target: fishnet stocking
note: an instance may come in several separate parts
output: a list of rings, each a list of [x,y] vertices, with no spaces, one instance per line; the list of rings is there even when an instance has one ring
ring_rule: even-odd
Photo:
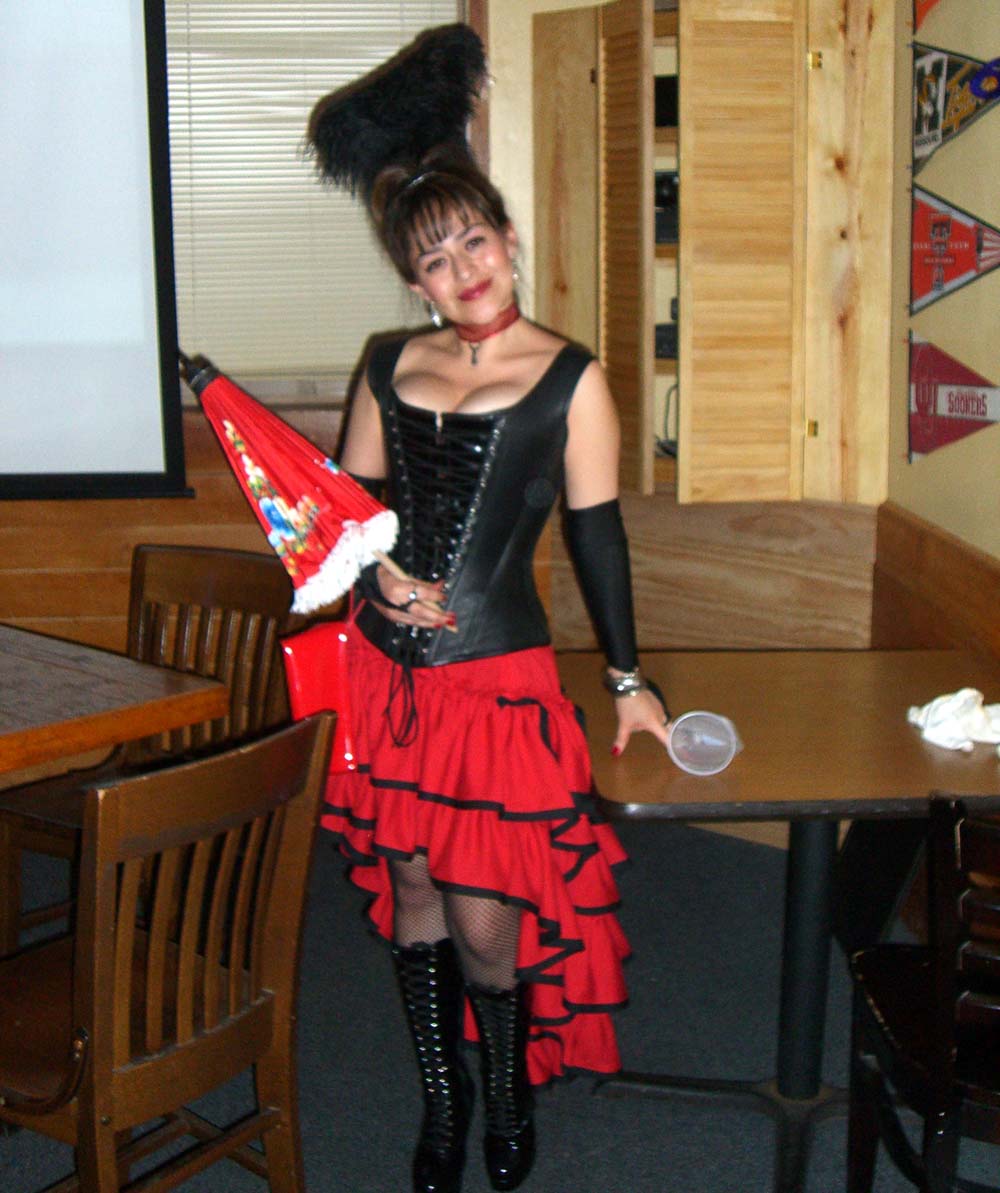
[[[443,892],[433,884],[425,858],[417,856],[408,862],[390,860],[389,868],[393,886],[395,908],[393,933],[395,944],[407,947],[420,943],[432,944],[446,937],[451,938],[458,953],[463,974],[467,982],[498,990],[510,990],[516,985],[516,961],[521,915],[521,909],[491,898]]]
[[[393,938],[395,944],[406,947],[421,943],[433,944],[448,936],[442,892],[431,881],[426,857],[416,855],[409,861],[390,860],[388,864],[394,898]]]
[[[450,935],[458,953],[466,981],[489,989],[510,990],[516,985],[516,961],[522,909],[490,898],[448,893],[445,898],[445,913]]]

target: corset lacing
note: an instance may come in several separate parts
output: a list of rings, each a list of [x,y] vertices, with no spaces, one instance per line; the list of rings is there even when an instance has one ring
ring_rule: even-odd
[[[468,546],[505,419],[501,412],[493,416],[444,416],[396,402],[391,405],[387,424],[399,485],[396,503],[400,522],[400,533],[394,555],[411,576],[431,582],[443,579],[446,599]],[[393,675],[387,709],[393,740],[398,745],[409,745],[415,738],[418,729],[411,668],[420,662],[437,630],[397,626],[394,632],[397,662]]]

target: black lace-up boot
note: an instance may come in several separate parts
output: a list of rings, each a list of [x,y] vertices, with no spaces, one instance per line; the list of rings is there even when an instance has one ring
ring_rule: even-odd
[[[431,945],[395,946],[392,951],[401,993],[417,1055],[424,1095],[424,1116],[412,1166],[414,1193],[460,1193],[465,1159],[465,1142],[472,1111],[475,1088],[459,1057],[464,998],[463,979],[452,942],[446,939]]]
[[[484,1149],[487,1170],[494,1190],[512,1190],[520,1186],[530,1172],[535,1157],[535,1140],[531,1093],[527,1078],[526,1051],[528,1032],[528,1014],[523,984],[512,990],[500,990],[468,985],[467,989],[479,1032],[486,1121]]]

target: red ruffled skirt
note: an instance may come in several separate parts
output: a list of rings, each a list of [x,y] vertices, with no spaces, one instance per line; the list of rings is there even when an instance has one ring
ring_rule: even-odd
[[[352,727],[358,770],[330,776],[321,824],[338,835],[355,883],[373,896],[368,915],[381,936],[392,939],[393,897],[386,859],[426,854],[432,878],[441,889],[502,899],[523,908],[517,963],[519,978],[527,983],[531,1020],[528,1049],[529,1080],[539,1085],[575,1069],[612,1073],[621,1066],[609,1013],[627,1000],[621,964],[630,950],[614,913],[620,897],[611,869],[626,858],[610,826],[597,817],[592,803],[589,753],[574,707],[561,691],[552,649],[536,648],[496,657],[412,670],[415,722],[409,745],[395,744],[386,710],[399,714],[401,670],[355,630],[348,645]],[[466,1014],[466,1033],[476,1039],[471,1014]]]

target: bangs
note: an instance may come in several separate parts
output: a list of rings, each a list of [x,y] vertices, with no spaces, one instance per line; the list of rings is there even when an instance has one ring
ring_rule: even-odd
[[[440,191],[436,188],[428,188],[413,206],[409,214],[408,227],[408,248],[411,254],[419,255],[430,251],[460,228],[483,222],[494,226],[491,214],[485,210],[478,196],[474,194],[455,194],[453,189],[446,192]]]

